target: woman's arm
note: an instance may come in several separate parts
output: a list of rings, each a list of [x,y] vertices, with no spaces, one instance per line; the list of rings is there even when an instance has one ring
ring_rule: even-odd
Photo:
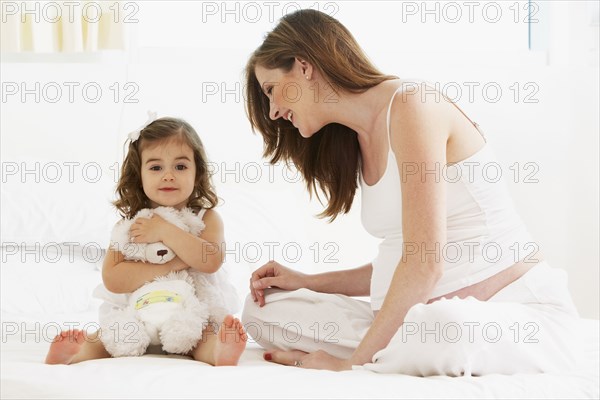
[[[355,269],[339,271],[310,275],[285,267],[274,261],[270,261],[253,272],[250,279],[250,292],[255,302],[258,302],[260,307],[265,306],[264,289],[271,287],[287,290],[296,290],[302,288],[306,288],[314,291],[326,293],[344,294],[350,296],[367,296],[370,292],[370,285],[372,265],[368,264]]]
[[[377,314],[371,327],[350,359],[350,365],[361,365],[372,361],[373,354],[386,347],[393,336],[401,326],[408,311],[414,304],[427,302],[436,284],[443,274],[443,263],[439,253],[446,242],[446,185],[440,174],[433,171],[441,171],[446,164],[446,147],[450,134],[450,130],[443,117],[443,106],[434,102],[421,102],[418,95],[403,100],[402,105],[395,108],[396,112],[392,122],[392,132],[391,145],[396,157],[401,178],[404,245],[402,258],[396,269],[382,307]],[[408,174],[415,169],[419,171],[415,174]],[[411,252],[406,250],[410,246]]]
[[[105,287],[110,291],[114,293],[131,293],[148,282],[159,276],[163,276],[172,271],[182,270],[189,267],[177,257],[169,262],[162,264],[158,264],[129,261],[125,261],[123,254],[119,251],[109,249],[106,254],[103,265],[102,276]]]
[[[370,286],[372,271],[372,264],[370,263],[357,268],[347,270],[327,272],[313,275],[308,275],[306,288],[317,292],[337,294],[341,294],[349,296],[370,296]]]
[[[138,218],[132,226],[130,232],[136,243],[143,243],[162,242],[172,250],[188,266],[199,271],[207,273],[215,273],[223,263],[225,251],[223,221],[215,210],[208,210],[204,216],[205,228],[199,237],[184,231],[155,214],[150,219],[144,218]]]

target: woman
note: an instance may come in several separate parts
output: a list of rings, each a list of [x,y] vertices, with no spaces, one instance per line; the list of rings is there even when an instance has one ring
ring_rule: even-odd
[[[578,317],[566,285],[565,272],[549,267],[538,254],[526,254],[532,242],[509,197],[505,185],[482,174],[485,165],[496,159],[481,130],[452,102],[423,95],[424,86],[406,84],[394,76],[382,74],[372,65],[347,29],[336,20],[317,11],[304,10],[285,16],[249,59],[246,69],[248,93],[247,110],[252,127],[263,135],[265,151],[271,162],[292,161],[304,177],[310,194],[320,189],[326,196],[327,206],[322,215],[331,219],[350,210],[358,185],[361,189],[363,226],[382,240],[376,260],[359,268],[308,276],[272,261],[252,273],[250,291],[242,318],[251,336],[268,351],[264,358],[281,364],[320,369],[341,370],[357,368],[417,375],[458,375],[552,371],[568,368],[574,361],[572,321]],[[370,304],[350,296],[371,296]]]

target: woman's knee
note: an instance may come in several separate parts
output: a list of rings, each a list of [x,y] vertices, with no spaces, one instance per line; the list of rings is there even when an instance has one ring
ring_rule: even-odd
[[[265,305],[261,307],[258,302],[255,302],[251,294],[246,297],[241,318],[243,324],[248,334],[256,340],[258,336],[262,336],[261,333],[264,328],[270,326],[275,320],[275,324],[282,316],[277,315],[279,310],[280,310],[282,305],[280,301],[276,301],[270,297],[269,290],[265,290]]]
[[[244,304],[242,312],[242,322],[244,323],[257,320],[260,316],[262,310],[254,300],[250,293],[246,298]]]

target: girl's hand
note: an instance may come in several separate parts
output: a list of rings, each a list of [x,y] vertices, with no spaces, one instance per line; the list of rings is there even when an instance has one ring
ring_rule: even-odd
[[[335,371],[352,370],[352,365],[350,360],[337,358],[322,350],[311,353],[307,353],[299,350],[286,351],[278,350],[277,350],[264,353],[265,360],[284,365],[312,369],[322,369]]]
[[[255,302],[258,302],[261,307],[265,305],[264,294],[264,288],[274,287],[286,290],[294,290],[307,287],[308,275],[299,272],[285,267],[275,261],[271,261],[259,268],[251,275],[250,282],[250,292]]]
[[[163,241],[164,233],[170,224],[157,214],[155,214],[150,218],[137,218],[135,222],[132,225],[129,232],[130,236],[130,241],[134,243],[154,243]]]

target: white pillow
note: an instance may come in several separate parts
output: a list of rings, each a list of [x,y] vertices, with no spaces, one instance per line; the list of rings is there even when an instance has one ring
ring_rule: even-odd
[[[0,211],[2,219],[1,234],[3,245],[10,244],[44,245],[65,242],[74,242],[81,246],[88,244],[104,248],[108,246],[112,227],[119,217],[111,203],[115,186],[114,180],[102,174],[96,182],[98,170],[97,166],[88,167],[84,175],[83,170],[85,163],[71,167],[73,172],[71,180],[69,176],[69,166],[61,162],[25,161],[13,162],[7,161],[3,163]]]
[[[0,293],[1,299],[0,306],[3,322],[10,316],[18,316],[25,319],[32,316],[37,316],[61,314],[75,314],[85,312],[95,307],[91,292],[102,281],[100,272],[97,267],[100,258],[104,258],[100,254],[92,257],[90,253],[84,256],[81,249],[60,247],[52,248],[48,247],[44,250],[32,248],[27,249],[9,246],[0,248]]]

